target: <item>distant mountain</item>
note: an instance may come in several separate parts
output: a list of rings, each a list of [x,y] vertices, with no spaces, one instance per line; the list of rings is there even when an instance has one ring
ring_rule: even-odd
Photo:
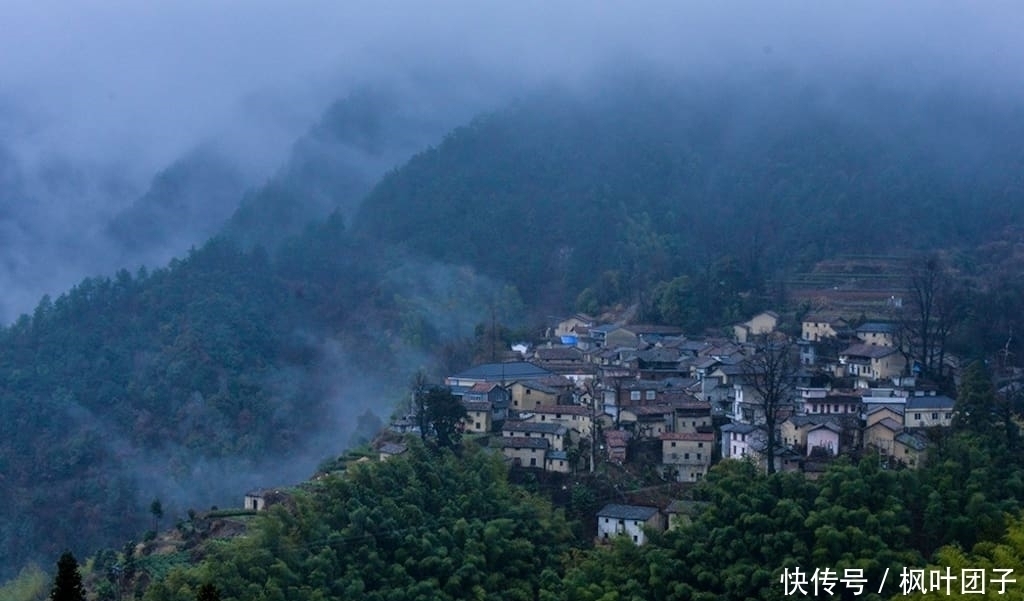
[[[455,101],[434,111],[422,110],[423,99],[392,88],[364,88],[332,104],[317,124],[295,143],[287,163],[265,184],[248,192],[226,226],[226,234],[246,245],[259,244],[275,246],[288,236],[336,211],[347,217],[355,211],[365,195],[385,172],[398,167],[411,156],[427,147],[469,114],[466,103]]]
[[[115,216],[106,226],[106,232],[125,259],[123,264],[162,264],[196,244],[201,244],[222,228],[227,219],[233,214],[245,189],[245,180],[236,166],[213,147],[206,146],[195,149],[155,176],[147,192]]]
[[[1024,125],[1019,108],[989,103],[967,92],[942,90],[912,94],[867,85],[815,86],[780,78],[729,84],[636,77],[608,79],[598,91],[552,91],[530,97],[440,136],[462,108],[431,113],[390,92],[366,92],[338,102],[300,142],[274,179],[246,196],[236,214],[226,215],[239,182],[229,164],[200,151],[166,170],[134,206],[117,217],[109,231],[127,248],[145,249],[208,231],[226,217],[223,233],[162,269],[88,279],[0,331],[0,498],[12,500],[0,516],[0,577],[29,559],[120,543],[146,526],[152,496],[163,496],[168,513],[237,496],[240,488],[305,477],[321,456],[342,450],[357,416],[368,409],[385,416],[402,393],[408,374],[422,365],[468,360],[456,343],[494,311],[545,316],[584,301],[598,305],[637,302],[654,317],[685,313],[686,326],[721,326],[762,302],[770,279],[839,253],[871,253],[971,246],[1023,221]],[[1000,302],[1007,315],[1019,315],[1023,292],[1008,288]],[[21,206],[0,203],[0,227]],[[0,179],[12,180],[0,158]]]
[[[361,207],[353,228],[366,239],[390,242],[445,261],[472,265],[495,277],[514,282],[526,296],[562,307],[609,269],[632,283],[633,294],[653,282],[700,271],[722,256],[732,257],[746,276],[764,277],[798,268],[838,253],[870,253],[976,244],[996,229],[1024,218],[1024,150],[1020,110],[959,89],[916,92],[861,84],[812,85],[781,76],[734,83],[702,80],[672,82],[641,76],[610,80],[596,93],[556,92],[540,95],[455,130],[443,143],[414,157],[407,165],[384,176]]]

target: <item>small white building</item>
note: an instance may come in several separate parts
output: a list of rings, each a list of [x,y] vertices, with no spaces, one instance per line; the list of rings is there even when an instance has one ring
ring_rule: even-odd
[[[608,504],[597,513],[598,536],[599,541],[609,542],[616,536],[629,536],[634,544],[639,545],[645,544],[647,540],[645,528],[658,531],[665,531],[665,526],[662,514],[656,507],[615,504]]]

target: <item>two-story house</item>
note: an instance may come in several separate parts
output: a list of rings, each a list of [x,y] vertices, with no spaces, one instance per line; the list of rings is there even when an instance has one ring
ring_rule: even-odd
[[[635,545],[644,545],[647,541],[647,530],[663,531],[665,526],[663,517],[657,507],[615,504],[607,504],[597,514],[598,541],[609,542],[614,538],[620,536],[627,536]]]
[[[662,433],[660,438],[662,442],[662,463],[666,470],[673,472],[676,479],[681,482],[700,480],[706,475],[711,463],[712,449],[714,442],[714,434],[710,432],[703,433],[675,432]]]

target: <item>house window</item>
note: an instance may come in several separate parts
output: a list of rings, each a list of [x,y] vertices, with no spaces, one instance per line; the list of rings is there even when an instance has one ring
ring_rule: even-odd
[[[635,390],[630,392],[630,399],[636,401],[636,400],[640,400],[641,396],[641,392],[637,390]]]
[[[698,448],[703,448],[703,443],[701,442],[698,443]]]
[[[674,441],[672,442],[671,443],[671,447],[674,448],[676,447],[676,442]]]
[[[530,395],[531,394],[531,390],[530,389],[526,389],[525,392],[526,395]]]
[[[531,467],[535,467],[536,465],[536,459],[535,457],[531,457],[530,460],[530,465]]]
[[[945,419],[950,419],[952,418],[952,414],[951,412],[947,412],[946,414],[945,412]]]
[[[637,535],[633,535],[633,542],[636,543],[638,542],[638,538]]]
[[[684,455],[684,459],[687,460],[690,458],[690,454],[689,453],[685,453]]]
[[[701,460],[702,459],[702,455],[701,453],[697,453],[696,456],[697,460]]]
[[[920,420],[921,418],[921,413],[915,413],[914,415],[914,419],[916,420]]]
[[[937,412],[933,412],[931,415],[931,419],[933,420],[937,420],[938,418],[938,414]]]
[[[650,390],[646,391],[646,400],[654,400],[656,394],[654,390]]]
[[[477,430],[481,430],[482,428],[481,422],[477,422],[475,423],[475,427]]]

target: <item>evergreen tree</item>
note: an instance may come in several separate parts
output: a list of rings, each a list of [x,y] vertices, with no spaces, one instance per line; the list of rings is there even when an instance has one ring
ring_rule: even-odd
[[[208,583],[201,585],[197,592],[196,601],[220,601],[220,594],[218,588],[212,584]]]
[[[150,512],[153,517],[154,523],[154,533],[159,533],[159,522],[163,516],[163,510],[161,501],[155,497],[150,506]]]
[[[453,448],[458,446],[461,440],[460,424],[466,416],[466,410],[458,398],[454,396],[448,387],[439,385],[432,387],[427,391],[425,401],[425,409],[428,423],[440,447]]]
[[[58,569],[51,592],[49,597],[50,601],[85,601],[85,594],[77,560],[70,551],[66,551],[60,558],[57,564]]]

